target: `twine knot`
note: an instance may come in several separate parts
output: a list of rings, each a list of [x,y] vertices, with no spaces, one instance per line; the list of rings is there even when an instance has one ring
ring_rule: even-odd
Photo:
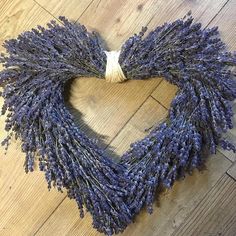
[[[125,76],[119,63],[119,59],[120,51],[105,51],[105,53],[107,57],[106,69],[105,74],[105,78],[107,82],[116,83],[125,81],[127,79]]]

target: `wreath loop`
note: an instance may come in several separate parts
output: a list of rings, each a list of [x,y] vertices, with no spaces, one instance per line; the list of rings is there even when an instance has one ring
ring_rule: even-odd
[[[93,218],[93,226],[99,231],[109,235],[122,232],[144,205],[151,212],[157,186],[162,185],[168,188],[172,186],[175,180],[195,168],[199,168],[204,162],[207,154],[216,152],[216,146],[221,145],[224,149],[236,151],[236,147],[221,135],[233,127],[232,120],[233,112],[231,103],[236,97],[236,83],[230,67],[236,64],[236,55],[225,51],[225,46],[219,38],[217,28],[207,29],[201,29],[201,23],[192,23],[193,18],[189,15],[183,18],[156,28],[144,37],[146,28],[128,39],[123,45],[117,58],[122,73],[120,78],[127,79],[146,79],[152,77],[161,77],[178,86],[179,90],[171,105],[167,119],[162,124],[158,125],[142,140],[131,144],[130,148],[121,158],[119,162],[112,161],[104,151],[100,148],[76,126],[72,116],[66,107],[62,95],[65,83],[71,78],[80,77],[97,77],[102,79],[106,76],[107,55],[96,33],[89,33],[84,26],[69,22],[66,18],[60,17],[63,25],[58,24],[54,21],[49,22],[47,30],[40,26],[22,34],[16,39],[7,40],[4,44],[8,54],[1,54],[0,60],[5,68],[0,74],[0,83],[4,85],[2,114],[7,113],[5,129],[10,133],[2,143],[7,148],[13,134],[22,140],[22,151],[26,153],[25,168],[26,172],[34,170],[35,157],[39,155],[39,164],[40,170],[44,171],[50,189],[52,184],[59,190],[66,189],[69,197],[75,199],[80,210],[81,218],[84,214],[84,207],[90,212]]]

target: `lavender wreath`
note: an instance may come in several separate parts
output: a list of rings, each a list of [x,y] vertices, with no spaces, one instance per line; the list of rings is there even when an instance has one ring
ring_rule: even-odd
[[[6,67],[0,74],[0,83],[5,86],[2,95],[5,100],[2,109],[2,114],[7,113],[5,128],[9,134],[2,143],[7,149],[12,135],[22,140],[22,151],[26,153],[25,172],[34,170],[35,156],[39,156],[39,167],[45,174],[49,189],[52,185],[60,191],[66,189],[69,197],[76,200],[82,218],[84,214],[84,208],[92,214],[94,227],[107,235],[122,232],[144,206],[151,212],[157,186],[171,187],[175,180],[196,168],[200,168],[209,153],[216,153],[217,146],[236,152],[235,146],[221,135],[233,127],[232,120],[233,112],[231,103],[236,97],[236,83],[230,67],[236,65],[236,55],[226,51],[224,43],[219,39],[217,28],[201,29],[201,23],[193,23],[193,18],[189,14],[183,18],[156,28],[144,37],[146,27],[138,34],[131,37],[123,44],[119,54],[105,52],[97,34],[88,32],[84,26],[70,22],[64,17],[60,17],[63,26],[51,21],[46,29],[40,26],[27,32],[22,33],[18,38],[5,41],[4,46],[8,54],[1,54],[0,61]],[[118,77],[120,82],[126,79],[147,79],[151,77],[163,77],[169,82],[178,86],[179,90],[171,105],[167,119],[157,126],[142,140],[131,144],[130,148],[116,163],[91,139],[77,127],[64,101],[63,94],[65,83],[72,78],[84,76],[112,80]],[[109,58],[114,59],[116,71],[108,71],[108,67],[112,68],[112,62]]]

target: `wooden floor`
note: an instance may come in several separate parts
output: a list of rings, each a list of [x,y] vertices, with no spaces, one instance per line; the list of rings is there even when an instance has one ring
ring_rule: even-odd
[[[58,15],[64,15],[70,19],[84,24],[90,29],[98,31],[105,40],[110,49],[119,49],[122,43],[131,35],[139,31],[142,26],[148,26],[150,30],[167,21],[171,21],[183,16],[191,9],[196,21],[200,21],[204,27],[212,27],[218,25],[223,39],[227,43],[229,50],[236,50],[236,0],[100,0],[0,0],[0,43],[38,25],[44,25],[53,18],[58,19]],[[137,218],[135,223],[129,226],[123,234],[125,236],[166,236],[170,235],[219,236],[236,236],[236,155],[219,149],[218,154],[208,159],[206,171],[201,172],[197,171],[183,181],[177,182],[171,190],[163,193],[157,202],[152,216],[143,211]],[[146,81],[129,81],[122,84],[109,84],[104,81],[91,78],[87,79],[75,80],[70,89],[71,93],[70,100],[74,107],[80,111],[74,111],[78,123],[82,124],[82,128],[92,136],[99,137],[101,145],[112,155],[118,155],[124,152],[131,142],[146,135],[145,129],[162,120],[166,115],[171,100],[177,89],[161,79],[154,79]],[[19,142],[13,141],[8,153],[4,157],[4,150],[0,148],[0,236],[26,236],[30,235],[45,236],[89,236],[100,235],[91,226],[91,218],[88,213],[81,221],[75,202],[66,198],[66,193],[58,193],[55,189],[48,192],[43,173],[37,170],[32,173],[26,175],[23,168],[24,156],[20,150]],[[0,138],[4,138],[4,117],[0,117]],[[227,134],[236,139],[236,128]],[[236,126],[236,114],[233,120]],[[114,148],[107,148],[108,144]],[[236,113],[236,102],[234,108]]]

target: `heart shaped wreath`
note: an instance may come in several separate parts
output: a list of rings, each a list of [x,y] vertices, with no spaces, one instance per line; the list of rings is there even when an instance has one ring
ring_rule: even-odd
[[[236,65],[236,55],[225,51],[225,46],[219,38],[217,28],[201,29],[201,23],[192,23],[193,19],[190,14],[183,18],[156,28],[144,37],[146,28],[126,41],[119,52],[105,52],[98,36],[93,32],[88,32],[84,26],[70,22],[61,16],[62,26],[53,21],[47,24],[48,30],[40,26],[35,29],[23,33],[16,39],[7,40],[4,45],[9,55],[1,54],[0,60],[5,68],[0,74],[0,83],[4,85],[2,115],[8,111],[5,128],[9,134],[2,144],[8,146],[13,134],[22,140],[22,150],[26,153],[25,168],[26,172],[33,171],[35,159],[39,155],[39,169],[44,171],[49,188],[53,185],[59,190],[66,189],[69,197],[76,200],[82,218],[84,206],[93,216],[93,226],[100,232],[110,235],[123,231],[144,205],[151,212],[157,186],[171,187],[176,179],[195,168],[201,167],[209,153],[215,153],[218,145],[225,149],[236,151],[236,147],[221,135],[233,127],[232,120],[233,112],[231,103],[236,97],[236,84],[230,66]],[[167,119],[155,128],[142,140],[134,143],[117,163],[113,160],[76,126],[72,116],[66,107],[62,94],[66,82],[73,77],[103,77],[112,82],[128,79],[146,79],[152,77],[163,77],[169,82],[178,86],[179,90],[171,105]]]

